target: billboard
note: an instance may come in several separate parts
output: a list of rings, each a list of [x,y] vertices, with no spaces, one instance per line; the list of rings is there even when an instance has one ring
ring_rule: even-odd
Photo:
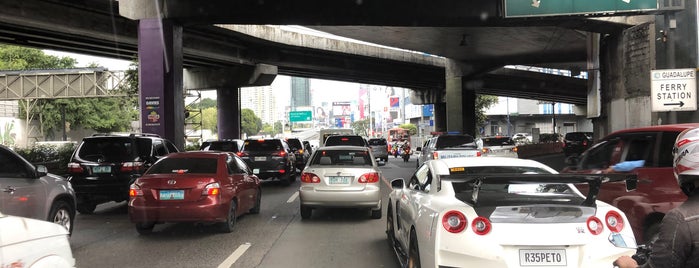
[[[349,102],[333,102],[332,105],[332,112],[334,117],[344,116],[348,116],[352,114],[351,107],[351,103]]]

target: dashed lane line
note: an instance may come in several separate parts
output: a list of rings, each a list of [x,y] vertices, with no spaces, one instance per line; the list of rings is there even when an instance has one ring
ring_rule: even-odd
[[[246,251],[251,245],[252,244],[248,242],[241,245],[227,258],[224,261],[224,262],[219,265],[218,268],[230,268]]]
[[[297,197],[298,197],[299,193],[297,190],[287,201],[287,203],[291,203],[294,202]]]

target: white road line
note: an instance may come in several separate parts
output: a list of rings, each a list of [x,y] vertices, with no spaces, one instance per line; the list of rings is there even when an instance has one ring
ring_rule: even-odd
[[[299,193],[297,190],[287,201],[287,203],[291,203],[294,202],[297,197],[298,197]]]
[[[251,245],[252,244],[248,242],[239,246],[228,258],[224,260],[224,262],[219,265],[218,268],[230,268],[244,253]]]

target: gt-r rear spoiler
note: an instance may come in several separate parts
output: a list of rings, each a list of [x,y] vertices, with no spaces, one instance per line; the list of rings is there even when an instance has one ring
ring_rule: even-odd
[[[636,189],[637,177],[635,174],[506,174],[456,174],[439,176],[440,181],[446,181],[466,183],[473,183],[473,191],[472,202],[476,205],[478,198],[478,193],[482,184],[535,184],[539,183],[546,184],[575,184],[586,183],[590,186],[585,200],[582,205],[591,206],[595,203],[602,183],[626,181],[626,191],[632,191]]]

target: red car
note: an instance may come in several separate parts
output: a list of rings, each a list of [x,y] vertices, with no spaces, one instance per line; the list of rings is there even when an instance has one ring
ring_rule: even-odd
[[[670,210],[678,206],[688,198],[680,189],[673,173],[673,145],[679,133],[686,129],[699,127],[697,123],[661,125],[620,130],[606,136],[579,156],[573,156],[567,159],[569,165],[561,173],[594,174],[605,172],[607,168],[620,162],[626,161],[645,160],[643,167],[636,168],[627,173],[636,175],[638,180],[636,190],[629,192],[623,182],[617,182],[605,183],[600,189],[598,200],[606,202],[621,209],[627,216],[636,237],[637,242],[649,244],[656,239],[662,218]],[[581,191],[586,192],[586,185],[577,185]]]
[[[244,161],[231,152],[209,151],[198,151],[194,152],[183,152],[170,154],[158,161],[130,186],[128,209],[130,219],[136,226],[137,231],[141,234],[151,233],[155,224],[169,222],[215,222],[222,232],[230,232],[234,229],[237,217],[246,213],[258,214],[260,210],[261,194],[261,186],[258,177],[252,173]]]

